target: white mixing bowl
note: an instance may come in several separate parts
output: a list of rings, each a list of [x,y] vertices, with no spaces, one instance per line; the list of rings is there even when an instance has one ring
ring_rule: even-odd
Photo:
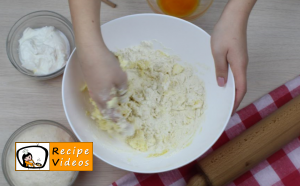
[[[186,21],[177,18],[164,15],[154,14],[140,14],[123,17],[109,22],[102,26],[102,31],[105,42],[110,50],[114,51],[138,44],[142,41],[147,40],[156,40],[162,43],[166,47],[171,49],[169,53],[178,55],[185,62],[190,63],[199,71],[198,75],[205,82],[206,96],[206,109],[204,113],[204,118],[199,128],[192,143],[187,147],[173,154],[167,154],[157,157],[148,157],[149,153],[141,153],[134,150],[123,143],[117,141],[98,129],[93,120],[86,116],[86,112],[88,105],[87,95],[79,91],[84,82],[76,56],[73,51],[72,57],[67,63],[63,79],[62,90],[62,94],[64,109],[68,120],[74,132],[80,141],[85,142],[93,142],[94,155],[104,161],[114,166],[125,170],[142,173],[156,173],[171,170],[187,164],[196,159],[204,153],[213,145],[223,132],[230,117],[233,106],[235,94],[235,89],[233,75],[229,69],[228,84],[222,88],[218,87],[215,76],[215,69],[210,44],[210,36],[200,28]]]

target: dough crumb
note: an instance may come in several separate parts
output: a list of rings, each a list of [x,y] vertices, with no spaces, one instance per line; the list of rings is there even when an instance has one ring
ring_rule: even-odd
[[[180,65],[179,64],[175,64],[173,67],[172,72],[173,75],[177,75],[183,72],[184,68]]]

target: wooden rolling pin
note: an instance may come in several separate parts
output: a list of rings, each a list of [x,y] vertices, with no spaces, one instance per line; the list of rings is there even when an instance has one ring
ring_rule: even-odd
[[[198,162],[199,172],[201,172],[189,180],[188,186],[222,186],[229,183],[244,173],[282,148],[286,144],[299,136],[300,136],[300,96],[296,97],[270,115],[259,122],[244,132],[203,159]]]

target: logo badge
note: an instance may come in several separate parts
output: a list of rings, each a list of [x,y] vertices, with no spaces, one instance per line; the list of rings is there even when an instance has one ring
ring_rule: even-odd
[[[33,143],[21,142],[15,142],[15,170],[18,171],[93,171],[93,142],[37,142]]]
[[[49,160],[49,147],[50,147],[49,143],[17,143],[15,144],[16,150],[16,170],[29,170],[27,171],[36,170],[41,170],[45,171],[50,169]]]

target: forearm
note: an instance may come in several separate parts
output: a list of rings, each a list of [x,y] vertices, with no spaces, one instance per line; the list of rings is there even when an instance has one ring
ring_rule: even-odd
[[[87,48],[95,46],[106,48],[101,34],[100,25],[100,15],[101,1],[99,0],[69,0],[69,4],[72,20],[76,43],[77,47],[87,47]]]
[[[233,26],[238,26],[239,28],[246,29],[247,27],[248,19],[252,9],[254,6],[256,2],[256,0],[229,0],[224,10],[220,19],[220,21],[225,19],[227,23],[229,21],[230,21],[230,25]]]

